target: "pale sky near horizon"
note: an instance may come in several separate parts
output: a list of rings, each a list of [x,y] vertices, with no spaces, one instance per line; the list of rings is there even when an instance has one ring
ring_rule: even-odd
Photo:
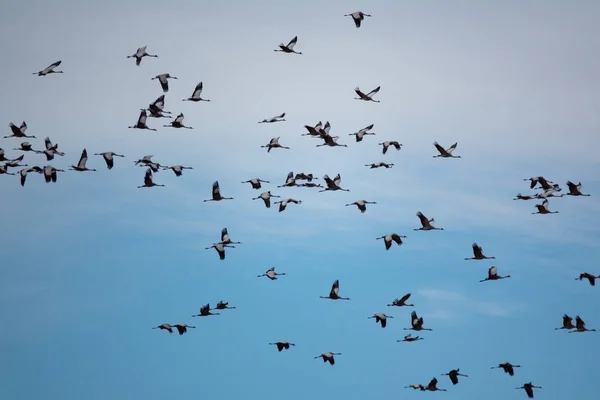
[[[5,124],[27,122],[29,139],[0,139],[0,146],[11,160],[23,153],[15,149],[25,140],[40,150],[47,135],[65,154],[49,163],[67,171],[86,147],[92,172],[60,172],[57,183],[45,184],[42,176],[31,172],[22,188],[18,176],[1,175],[0,286],[0,388],[10,399],[157,399],[172,395],[228,399],[384,398],[429,396],[403,387],[437,377],[445,399],[488,399],[527,398],[516,388],[529,381],[544,388],[534,392],[538,399],[596,399],[598,332],[573,333],[557,331],[563,314],[580,315],[590,328],[600,329],[599,288],[573,279],[585,271],[598,275],[600,207],[599,110],[600,3],[589,1],[424,1],[224,2],[190,1],[21,2],[9,0],[0,15],[0,52],[5,55],[0,83]],[[513,201],[514,195],[534,193],[523,178],[543,175],[568,191],[565,181],[581,182],[588,197],[550,198],[551,215],[531,215],[538,201]],[[142,109],[163,93],[154,76],[167,72],[179,79],[170,81],[164,109],[183,114],[191,130],[163,128],[171,119],[147,119],[156,132],[131,129]],[[313,188],[279,188],[289,171],[342,176],[341,186],[352,191],[319,193]],[[193,166],[178,178],[168,169],[154,174],[154,181],[167,187],[137,189],[146,171],[133,162],[149,153],[161,164]],[[401,344],[413,308],[385,307],[407,292],[430,332],[417,332],[426,340]],[[331,123],[331,131],[347,148],[314,147],[321,141],[300,135],[319,121]],[[281,213],[252,198],[265,191],[302,200]],[[238,308],[207,318],[191,318],[206,302],[213,306],[221,299]],[[221,262],[211,246],[226,226],[235,245]],[[165,322],[195,324],[184,336],[150,329]],[[446,148],[456,141],[458,159],[436,159],[435,140]],[[408,238],[387,252],[378,237],[394,231]],[[419,210],[445,231],[416,232]],[[367,92],[381,85],[376,104],[354,100],[356,86]],[[496,260],[467,261],[474,241]],[[513,377],[489,368],[504,360],[521,365]],[[206,203],[215,179],[230,200]],[[299,55],[272,52],[297,35]],[[375,134],[357,144],[350,134],[372,123]],[[325,351],[342,352],[332,367],[312,358]],[[129,56],[142,46],[159,58],[144,58],[138,68]],[[347,301],[324,300],[336,278]],[[202,81],[207,102],[183,102]],[[32,75],[58,59],[65,74]],[[371,14],[358,30],[346,14],[359,10]],[[511,279],[481,283],[491,265]],[[110,171],[96,152],[123,153]],[[378,311],[392,315],[385,330],[367,318]],[[363,214],[345,204],[361,199],[377,202]],[[455,367],[468,376],[454,387],[444,374]],[[25,152],[25,165],[48,165],[43,155]],[[382,154],[379,142],[397,139],[404,147]],[[287,274],[274,281],[256,277],[271,267]],[[240,182],[257,177],[271,182],[258,191]],[[280,353],[267,343],[285,339],[297,345]],[[275,136],[291,150],[259,148]],[[286,112],[285,122],[257,125],[258,121]],[[395,163],[392,169],[370,169],[364,165],[380,161]]]

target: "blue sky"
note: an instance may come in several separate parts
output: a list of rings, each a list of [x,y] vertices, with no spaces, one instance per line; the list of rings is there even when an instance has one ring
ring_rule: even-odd
[[[525,398],[516,388],[529,381],[544,388],[535,397],[595,399],[597,334],[556,331],[563,314],[580,315],[590,328],[600,329],[599,288],[572,279],[583,271],[598,274],[600,208],[598,86],[600,40],[597,1],[453,2],[338,1],[172,2],[32,2],[7,1],[0,16],[0,52],[5,55],[0,83],[4,94],[1,111],[5,123],[26,121],[36,149],[47,135],[67,154],[51,162],[60,169],[77,162],[84,146],[90,155],[88,166],[99,172],[62,172],[54,185],[33,173],[22,188],[16,176],[0,176],[2,265],[0,269],[0,388],[11,399],[94,399],[162,398],[176,392],[184,396],[269,399],[413,397],[428,396],[402,387],[438,377],[446,399]],[[542,175],[564,186],[567,180],[580,181],[591,197],[550,199],[555,215],[533,215],[535,201],[511,201],[517,192],[529,193],[526,177]],[[161,128],[169,120],[147,120],[158,132],[132,130],[140,110],[163,93],[151,78],[166,71],[177,77],[166,96],[166,110],[183,114],[192,131]],[[345,192],[318,193],[310,188],[281,188],[289,171],[341,176]],[[163,170],[153,177],[166,188],[138,189],[145,171],[132,163],[148,153],[162,163],[194,166],[180,177]],[[413,310],[384,306],[407,292],[430,329],[422,342],[400,343]],[[273,182],[264,189],[304,201],[280,213],[250,199],[261,193],[240,182],[256,177]],[[319,121],[331,121],[331,132],[349,148],[314,148],[320,142],[300,135]],[[222,260],[208,246],[217,241],[224,226],[239,245]],[[201,306],[223,300],[237,307],[213,318],[190,318]],[[165,322],[197,325],[184,336],[150,329]],[[457,141],[459,159],[435,159],[434,140],[446,147]],[[387,250],[375,238],[392,232],[407,235],[404,245]],[[356,85],[366,92],[380,85],[379,104],[354,101]],[[417,210],[434,219],[444,231],[418,232]],[[182,102],[201,80],[210,103]],[[203,203],[216,179],[230,201]],[[300,57],[271,51],[297,35]],[[468,261],[473,240],[497,260]],[[145,58],[139,67],[127,56],[143,45],[160,58]],[[512,279],[479,284],[492,264]],[[104,150],[124,154],[109,172],[97,153]],[[347,302],[322,300],[337,278]],[[489,368],[504,360],[522,366],[513,377]],[[32,75],[58,59],[65,74],[40,77]],[[395,316],[384,330],[366,317],[381,311]],[[334,368],[312,358],[326,351],[341,352]],[[358,30],[345,14],[359,10],[372,14]],[[357,144],[349,134],[370,124],[376,134]],[[17,158],[20,139],[1,139],[8,158]],[[441,374],[455,368],[470,376],[454,386]],[[364,213],[343,205],[361,199],[379,202]],[[273,266],[288,274],[275,281],[255,277]],[[404,147],[382,156],[379,141],[398,140]],[[292,150],[260,149],[275,135]],[[292,341],[296,346],[279,354],[269,341]],[[256,124],[260,120],[286,112],[286,123]],[[45,166],[44,156],[26,153],[24,163]],[[379,161],[394,162],[394,168],[371,170],[363,165]]]

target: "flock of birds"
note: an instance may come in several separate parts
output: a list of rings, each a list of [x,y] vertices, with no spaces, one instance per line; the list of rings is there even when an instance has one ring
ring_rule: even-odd
[[[548,197],[591,196],[581,192],[582,184],[567,181],[568,193],[558,194],[563,189],[557,184],[539,176],[523,180],[530,181],[530,189],[542,189],[539,193],[524,195],[518,193],[514,200],[542,200],[542,204],[536,204],[534,214],[555,214],[559,211],[550,211]],[[22,164],[24,155],[10,159],[6,157],[4,150],[0,148],[0,175],[19,175],[21,187],[25,185],[28,174],[35,172],[44,175],[46,183],[57,182],[57,173],[65,171],[48,164],[44,166]],[[145,108],[141,109],[136,124],[128,127],[135,129],[157,130],[147,126],[148,118],[171,118],[171,112],[165,110],[165,95],[169,90],[169,79],[179,79],[165,72],[152,78],[160,83],[163,94]],[[341,177],[339,173],[332,179],[327,174],[323,176],[323,184],[313,182],[319,179],[312,174],[289,172],[284,182],[278,188],[300,187],[319,188],[319,192],[351,190],[341,187]],[[165,166],[152,160],[153,155],[146,155],[133,163],[146,168],[141,189],[166,185],[154,183],[153,173],[170,169],[178,177],[182,176],[184,170],[192,167],[180,165]],[[319,121],[315,126],[305,125],[306,133],[302,135],[322,140],[317,146],[348,147],[338,142],[339,137],[330,135],[331,123]],[[25,141],[13,150],[44,155],[47,161],[52,161],[57,156],[66,156],[47,136],[43,148],[35,150],[30,142]],[[302,204],[301,200],[280,197],[266,190],[252,200],[262,200],[266,208],[271,208],[271,198],[282,198],[274,203],[279,205],[278,211],[283,212],[289,204]],[[242,243],[231,241],[227,228],[223,228],[220,240],[205,249],[216,249],[220,260],[225,260],[225,249]],[[565,314],[561,328],[570,333],[596,331],[588,328],[578,314],[573,325],[573,318]],[[219,311],[236,308],[220,300],[213,309],[208,303],[201,307],[199,313],[191,317],[203,317],[220,315]],[[406,236],[392,232],[376,238],[383,241],[385,250],[390,250],[393,244],[400,246]],[[410,326],[403,329],[418,332],[433,330],[424,326],[424,318],[412,310],[410,317]],[[434,226],[435,220],[417,211],[420,225],[415,231],[445,230]],[[186,323],[172,324],[165,323],[153,328],[173,333],[173,328],[181,335],[185,334],[188,328],[197,328]],[[27,125],[24,120],[19,126],[10,123],[11,134],[3,138],[37,138],[26,134]],[[454,154],[457,142],[446,148],[435,142],[434,146],[438,153],[434,158],[462,158]],[[87,167],[88,153],[84,147],[77,163],[70,166],[71,170],[79,172],[97,171]],[[115,157],[126,157],[111,150],[93,154],[102,157],[108,170],[113,169]],[[222,195],[219,182],[215,181],[212,186],[211,197],[202,201],[215,202],[234,199]],[[350,300],[350,297],[340,297],[340,281],[335,279],[328,295],[320,298],[332,300]],[[413,384],[405,387],[423,391],[447,391],[437,387],[438,380],[434,377],[427,385]],[[372,98],[381,90],[380,85],[366,94],[357,87],[355,91],[359,101],[380,102]],[[366,136],[375,135],[372,124],[348,135],[355,136],[355,143],[361,143]],[[473,243],[472,248],[473,256],[464,260],[488,260],[496,257],[484,255],[481,245]],[[195,87],[190,97],[182,100],[196,102],[212,100],[202,98],[203,83],[199,82]],[[285,45],[281,43],[275,52],[301,54],[294,49],[299,38],[295,37]],[[479,282],[507,279],[511,275],[499,276],[497,266],[490,266],[486,277]],[[159,56],[147,53],[145,45],[127,58],[134,58],[138,67],[144,58]],[[62,64],[58,61],[33,74],[45,76],[64,72],[55,69]],[[343,353],[328,351],[315,357],[334,366],[336,357]],[[279,142],[280,137],[274,137],[266,145],[260,146],[269,152],[274,149],[290,149]],[[376,313],[368,318],[385,328],[388,320],[395,317],[381,313]],[[384,156],[391,147],[399,151],[403,145],[397,141],[384,141],[379,143]],[[412,294],[408,293],[386,306],[396,307],[415,307],[407,303]],[[183,124],[184,114],[180,113],[165,127],[194,129]],[[271,181],[253,178],[241,182],[250,184],[252,189],[259,190]],[[344,206],[356,206],[361,213],[365,213],[368,205],[378,203],[361,199]],[[358,29],[365,17],[372,16],[361,11],[345,15],[351,17]],[[510,376],[514,376],[514,369],[521,366],[503,362],[491,368],[500,368]],[[446,373],[453,385],[459,384],[458,377],[467,377],[457,368]],[[270,269],[257,276],[275,280],[287,274]],[[524,390],[529,398],[534,398],[533,390],[542,388],[529,382],[518,388]],[[276,346],[279,352],[296,345],[287,341],[276,341],[268,344]],[[286,113],[259,121],[259,123],[271,123],[284,122]],[[587,280],[593,287],[598,276],[584,272],[576,280]],[[372,169],[393,167],[393,163],[375,162],[366,166]],[[413,336],[409,333],[400,342],[414,342],[426,339],[420,336]],[[12,168],[26,167],[13,174]]]

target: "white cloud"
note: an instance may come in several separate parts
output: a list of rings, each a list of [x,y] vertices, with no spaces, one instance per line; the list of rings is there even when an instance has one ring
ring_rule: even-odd
[[[511,300],[495,301],[484,301],[469,297],[462,292],[442,289],[426,288],[422,288],[415,291],[419,296],[425,300],[420,307],[423,311],[420,313],[425,319],[444,320],[459,322],[474,314],[495,317],[509,317],[524,309],[524,305],[515,302]]]

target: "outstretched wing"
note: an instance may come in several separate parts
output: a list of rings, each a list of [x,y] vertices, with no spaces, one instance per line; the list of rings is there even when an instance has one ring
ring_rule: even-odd
[[[380,86],[379,86],[367,94],[368,97],[372,97],[374,95],[379,92],[380,88]]]
[[[286,47],[292,51],[297,42],[297,36],[295,36],[287,45]]]

